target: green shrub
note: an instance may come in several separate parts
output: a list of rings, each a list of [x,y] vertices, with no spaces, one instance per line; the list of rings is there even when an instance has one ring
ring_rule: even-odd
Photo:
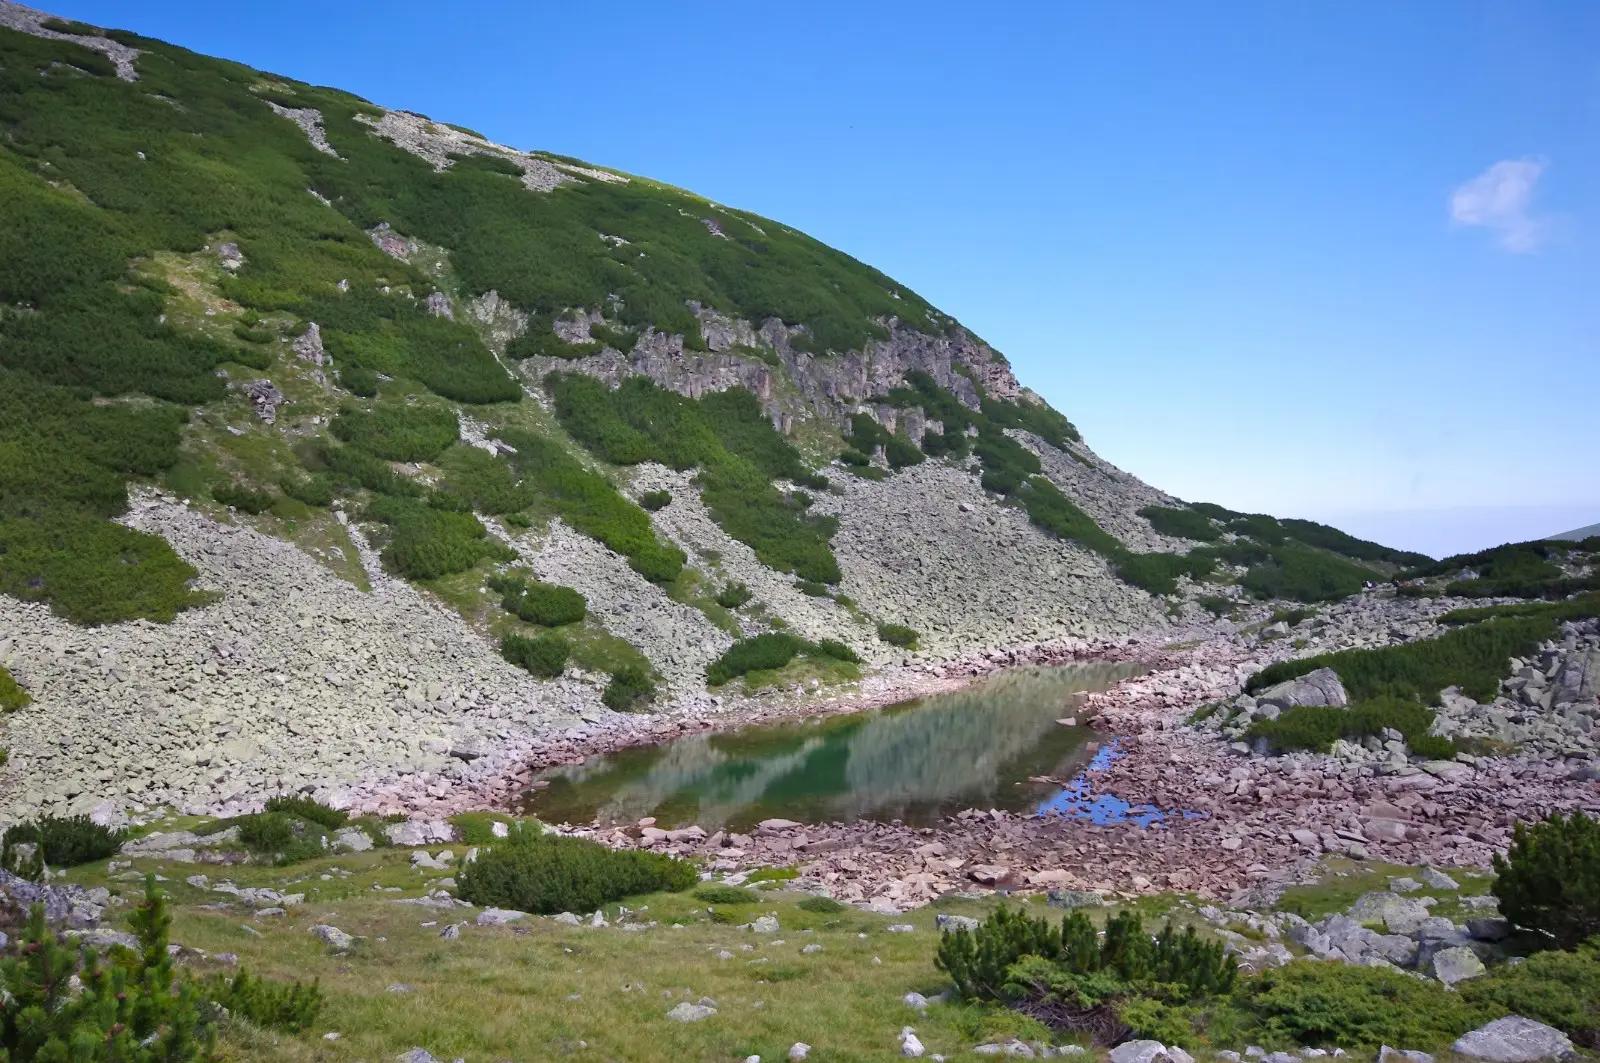
[[[1276,719],[1255,721],[1246,733],[1247,741],[1263,737],[1274,750],[1312,750],[1327,752],[1335,740],[1341,738],[1355,740],[1378,735],[1387,727],[1400,732],[1416,754],[1431,759],[1451,759],[1456,753],[1450,740],[1428,734],[1435,717],[1434,710],[1412,700],[1390,696],[1382,696],[1342,708],[1315,706],[1294,706],[1283,710]]]
[[[502,636],[500,647],[502,655],[510,662],[541,678],[555,678],[562,674],[571,651],[570,644],[563,637],[547,633],[530,639],[510,632]]]
[[[260,514],[271,508],[274,499],[270,492],[253,488],[235,481],[230,481],[211,486],[211,494],[214,500],[221,504],[252,515]]]
[[[1237,604],[1234,600],[1226,597],[1211,595],[1207,595],[1196,598],[1195,603],[1218,618],[1232,615]]]
[[[759,895],[745,888],[719,883],[708,883],[694,890],[692,896],[696,899],[709,904],[734,905],[752,904],[761,901]]]
[[[648,669],[638,664],[625,664],[614,670],[602,694],[602,702],[613,711],[622,712],[637,711],[652,700],[656,693],[655,683]]]
[[[710,686],[719,686],[752,671],[781,668],[810,648],[805,639],[783,632],[768,632],[736,642],[707,667],[707,679]]]
[[[614,850],[590,841],[551,834],[499,843],[481,853],[458,874],[460,895],[471,903],[543,914],[588,911],[628,896],[659,891],[679,892],[693,886],[698,878],[693,864],[665,855],[638,851]]]
[[[380,381],[379,375],[372,370],[356,366],[343,366],[338,372],[338,381],[347,390],[358,397],[371,398],[378,396]]]
[[[1377,573],[1364,566],[1318,550],[1293,543],[1283,543],[1273,548],[1269,559],[1251,566],[1241,581],[1245,588],[1261,598],[1284,598],[1307,602],[1321,601],[1346,597],[1361,590],[1364,584],[1379,578]]]
[[[0,840],[0,866],[25,877],[37,877],[38,868],[28,869],[16,847],[20,845],[34,845],[34,862],[45,867],[68,868],[108,858],[116,854],[127,837],[127,831],[105,827],[82,815],[69,817],[44,816],[36,820],[19,823],[8,828]]]
[[[1572,948],[1592,937],[1600,936],[1600,821],[1575,810],[1568,815],[1554,814],[1537,824],[1515,824],[1512,842],[1506,854],[1492,859],[1496,877],[1492,888],[1504,916],[1516,925],[1545,934],[1557,947]]]
[[[282,813],[308,821],[332,829],[343,827],[348,821],[348,814],[309,797],[303,796],[280,795],[268,799],[265,806],[266,811],[270,813]]]
[[[20,686],[6,668],[0,665],[0,712],[12,712],[28,705],[32,699],[26,690]]]
[[[1216,562],[1215,555],[1205,548],[1197,548],[1187,554],[1155,553],[1143,554],[1120,550],[1110,556],[1117,575],[1127,583],[1153,594],[1172,594],[1177,592],[1177,580],[1181,575],[1200,580],[1212,572]]]
[[[1594,940],[1572,951],[1547,950],[1535,954],[1521,964],[1495,967],[1489,977],[1474,979],[1457,987],[1464,1002],[1487,1015],[1515,1014],[1525,1016],[1562,1030],[1578,1045],[1591,1050],[1600,1049],[1600,940]]]
[[[239,321],[233,327],[232,331],[235,337],[245,342],[256,344],[265,344],[276,338],[276,334],[269,329],[254,327]]]
[[[518,361],[531,357],[553,357],[567,359],[576,359],[599,353],[603,345],[597,341],[570,343],[564,340],[552,330],[548,321],[537,318],[530,322],[528,329],[509,343],[506,351],[507,357]]]
[[[653,512],[659,511],[671,503],[672,499],[671,493],[664,489],[648,491],[640,496],[639,502],[642,507],[648,511]]]
[[[1084,912],[1069,912],[1058,926],[1007,908],[996,909],[976,930],[946,931],[941,937],[935,964],[951,977],[959,994],[967,999],[1004,1001],[1031,1014],[1049,1014],[1061,1028],[1085,1030],[1112,1044],[1128,1030],[1121,1012],[1131,1002],[1145,997],[1177,1005],[1229,994],[1237,983],[1237,967],[1220,942],[1199,938],[1190,927],[1180,934],[1170,924],[1152,939],[1136,914],[1121,911],[1109,920],[1101,937]]]
[[[1490,620],[1447,632],[1439,637],[1375,649],[1348,650],[1282,662],[1256,673],[1246,684],[1250,693],[1326,666],[1337,672],[1351,699],[1358,702],[1386,696],[1406,698],[1433,704],[1444,688],[1454,685],[1479,702],[1491,701],[1497,692],[1507,658],[1526,656],[1559,628],[1555,613]]]
[[[750,601],[753,594],[747,585],[741,582],[730,582],[718,591],[715,598],[717,604],[729,609],[736,609]]]
[[[803,594],[813,597],[828,597],[830,592],[827,585],[820,582],[808,580],[797,580],[793,586]]]
[[[916,445],[900,435],[890,435],[885,442],[885,456],[891,468],[902,469],[919,463],[925,460],[925,455]]]
[[[835,639],[826,638],[816,641],[813,653],[818,656],[851,663],[861,663],[861,658],[851,647]]]
[[[580,592],[568,587],[515,576],[503,576],[490,579],[489,587],[502,593],[501,607],[525,621],[547,627],[554,627],[577,622],[585,618],[587,611],[586,599]]]
[[[380,554],[389,570],[410,579],[425,580],[467,570],[484,559],[508,561],[515,558],[515,552],[490,537],[480,521],[473,514],[436,508],[412,499],[380,495],[367,506],[366,517],[389,524],[391,532],[389,541]]]
[[[61,943],[55,930],[46,923],[43,905],[33,906],[16,951],[0,962],[0,984],[7,1006],[0,1010],[0,1055],[16,1063],[86,1060],[137,1063],[206,1063],[214,1059],[215,1022],[201,1005],[201,996],[193,981],[179,975],[168,952],[170,916],[152,875],[147,879],[145,897],[128,919],[138,945],[104,960],[89,950],[74,950]]]
[[[306,476],[285,476],[278,484],[285,495],[309,506],[325,508],[330,505],[334,497],[334,479],[325,472]]]
[[[239,843],[256,856],[270,859],[279,864],[290,864],[321,855],[326,850],[326,832],[322,825],[282,811],[269,811],[237,817],[232,823],[239,829]]]
[[[900,624],[885,622],[877,625],[877,635],[882,641],[901,648],[912,649],[917,649],[919,636],[918,632],[908,626]]]
[[[1441,1047],[1487,1018],[1465,1003],[1461,994],[1451,993],[1432,980],[1419,979],[1403,972],[1372,967],[1301,960],[1280,968],[1270,969],[1244,983],[1237,995],[1239,1007],[1249,1016],[1250,1033],[1269,1043],[1339,1047],[1349,1050],[1372,1051],[1385,1044],[1432,1048]]]
[[[226,1009],[230,1016],[244,1019],[259,1027],[293,1033],[301,1032],[311,1027],[322,1010],[325,1001],[318,983],[283,983],[255,978],[247,971],[241,970],[231,979],[216,975],[205,983],[203,991],[207,999]]]
[[[797,902],[796,907],[804,911],[817,914],[831,914],[843,911],[848,907],[828,896],[813,895],[804,898]]]
[[[1221,538],[1222,530],[1207,516],[1193,509],[1181,509],[1152,505],[1138,509],[1138,515],[1146,518],[1158,533],[1173,537],[1211,543]]]
[[[459,437],[459,424],[456,412],[445,405],[432,402],[409,402],[398,400],[377,402],[367,409],[351,406],[343,407],[330,424],[330,430],[335,437],[378,458],[401,462],[426,462],[435,459]]]

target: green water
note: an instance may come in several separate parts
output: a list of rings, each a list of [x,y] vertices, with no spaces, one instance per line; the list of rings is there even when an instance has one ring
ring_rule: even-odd
[[[866,712],[696,736],[590,758],[581,764],[551,769],[537,777],[550,785],[529,795],[525,809],[549,822],[629,823],[653,815],[662,827],[745,828],[772,816],[808,822],[897,819],[920,826],[965,808],[1035,809],[1061,792],[1061,786],[1028,782],[1034,776],[1070,777],[1088,761],[1095,735],[1089,728],[1061,726],[1055,720],[1076,715],[1083,696],[1146,670],[1139,664],[1095,664],[1009,671],[967,689]]]

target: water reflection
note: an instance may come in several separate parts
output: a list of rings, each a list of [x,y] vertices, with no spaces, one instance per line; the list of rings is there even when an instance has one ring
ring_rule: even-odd
[[[528,810],[551,821],[627,822],[653,815],[661,826],[743,827],[776,816],[808,822],[899,819],[923,825],[966,807],[1034,810],[1060,787],[1028,782],[1034,776],[1071,774],[1087,760],[1093,731],[1057,724],[1056,719],[1074,715],[1084,696],[1145,670],[1137,664],[1097,664],[1007,672],[968,689],[870,712],[686,738],[658,746],[629,750],[542,773],[549,786],[530,797]]]

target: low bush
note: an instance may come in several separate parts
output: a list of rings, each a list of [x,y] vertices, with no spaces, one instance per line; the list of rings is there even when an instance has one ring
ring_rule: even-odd
[[[1336,1047],[1371,1052],[1386,1044],[1437,1048],[1489,1018],[1467,1004],[1461,994],[1448,992],[1435,982],[1395,970],[1304,960],[1266,971],[1242,984],[1235,1001],[1246,1017],[1248,1035],[1267,1043]]]
[[[1590,938],[1600,936],[1600,821],[1575,810],[1568,815],[1555,814],[1536,824],[1515,824],[1512,842],[1506,854],[1492,859],[1496,877],[1492,888],[1503,915],[1515,925],[1536,931],[1560,948],[1572,948]]]
[[[1366,583],[1380,578],[1374,570],[1318,549],[1287,542],[1273,546],[1268,558],[1250,567],[1241,581],[1242,585],[1258,597],[1312,602],[1343,598],[1360,591]]]
[[[710,883],[693,890],[693,897],[708,904],[734,905],[753,904],[761,900],[758,894],[746,888],[718,883]]]
[[[1522,963],[1497,967],[1488,978],[1474,979],[1457,987],[1464,1002],[1491,1016],[1506,1014],[1522,1015],[1564,1031],[1577,1045],[1592,1050],[1600,1049],[1600,938],[1571,951],[1546,950],[1535,954]]]
[[[58,868],[72,867],[108,858],[116,854],[127,837],[127,832],[94,823],[88,816],[67,817],[44,816],[36,820],[19,823],[8,828],[0,840],[0,867],[33,879],[43,867]],[[17,847],[26,845],[34,846],[32,860],[25,860]]]
[[[239,817],[231,822],[238,828],[240,844],[256,856],[281,864],[290,864],[322,855],[326,848],[327,837],[325,828],[319,823],[280,811],[269,811]]]
[[[53,1063],[70,1060],[158,1063],[208,1063],[214,1059],[215,1019],[203,1005],[199,986],[178,971],[168,951],[171,916],[152,876],[147,880],[144,900],[134,910],[128,922],[138,944],[134,949],[117,949],[110,959],[63,944],[54,928],[47,924],[43,904],[33,906],[15,952],[0,963],[0,987],[7,1005],[0,1012],[0,1056],[14,1063]]]
[[[232,331],[234,336],[242,341],[254,344],[265,344],[276,338],[276,334],[269,329],[257,327],[253,327],[242,322],[237,322],[233,327]]]
[[[672,502],[672,496],[669,491],[663,489],[646,492],[639,497],[640,505],[648,511],[655,512],[664,508]]]
[[[1454,685],[1479,702],[1491,701],[1496,694],[1508,658],[1526,656],[1559,628],[1558,613],[1553,612],[1489,620],[1452,630],[1438,637],[1374,649],[1355,649],[1285,661],[1257,672],[1246,684],[1250,693],[1326,666],[1338,673],[1352,701],[1363,701],[1381,697],[1401,697],[1427,704],[1434,703],[1444,688]]]
[[[847,906],[829,897],[818,895],[814,896],[808,896],[797,902],[796,907],[804,911],[817,914],[832,914],[846,910]]]
[[[1152,505],[1138,509],[1138,515],[1144,517],[1159,534],[1203,542],[1212,542],[1222,538],[1222,531],[1211,518],[1193,509],[1182,509]]]
[[[830,593],[829,587],[825,584],[817,581],[805,580],[797,580],[793,586],[803,594],[813,597],[828,597]]]
[[[530,638],[512,633],[507,633],[502,637],[500,647],[502,655],[510,662],[540,678],[554,678],[563,674],[571,649],[570,644],[562,637],[549,633]]]
[[[614,711],[621,712],[637,711],[654,698],[656,691],[655,683],[648,669],[638,664],[625,664],[614,670],[602,694],[602,702]]]
[[[1083,912],[1071,912],[1057,925],[1008,908],[999,908],[972,932],[964,929],[943,933],[936,957],[937,966],[951,976],[959,994],[967,999],[1003,1001],[1057,1029],[1084,1031],[1107,1045],[1121,1041],[1131,1030],[1124,1010],[1140,997],[1178,1006],[1230,993],[1237,982],[1237,967],[1220,942],[1199,938],[1191,927],[1180,933],[1170,925],[1151,938],[1136,913],[1120,912],[1107,922],[1102,936]]]
[[[810,648],[806,640],[784,632],[768,632],[736,642],[707,667],[707,678],[710,685],[719,686],[752,671],[781,668]]]
[[[330,425],[330,430],[335,437],[378,458],[401,462],[430,462],[457,440],[459,433],[458,416],[454,410],[438,402],[410,402],[398,401],[380,401],[365,409],[352,405],[342,408]]]
[[[329,829],[337,829],[344,826],[348,821],[348,814],[309,797],[294,795],[281,795],[270,798],[266,803],[265,810],[270,813],[274,812],[282,813],[324,826]]]
[[[26,706],[32,701],[31,697],[25,689],[18,684],[10,672],[0,665],[0,712],[11,712]]]
[[[278,484],[285,495],[309,506],[325,508],[330,505],[334,497],[334,481],[326,472],[304,476],[285,476]]]
[[[1435,716],[1434,710],[1412,699],[1384,696],[1342,708],[1315,706],[1296,706],[1283,710],[1276,719],[1256,721],[1246,733],[1247,740],[1265,739],[1275,751],[1310,750],[1327,752],[1334,741],[1340,738],[1355,740],[1379,735],[1387,728],[1401,733],[1414,753],[1433,759],[1449,759],[1455,755],[1455,747],[1449,740],[1428,734]]]
[[[301,1032],[311,1027],[323,1008],[325,1000],[318,983],[285,983],[259,979],[242,970],[231,978],[215,976],[204,983],[203,992],[206,998],[226,1010],[231,1017],[244,1019],[258,1027],[292,1033]]]
[[[720,589],[715,596],[715,601],[724,608],[735,609],[748,603],[753,595],[748,586],[741,582],[730,582]]]
[[[514,551],[490,537],[481,523],[473,514],[437,508],[412,499],[380,495],[367,507],[366,516],[390,525],[390,540],[380,554],[389,570],[410,579],[425,580],[467,570],[484,559],[510,561],[516,557]]]
[[[274,499],[270,492],[250,487],[236,481],[229,481],[213,485],[210,490],[213,499],[219,503],[245,513],[257,515],[271,508]]]
[[[338,370],[338,381],[346,390],[359,397],[370,398],[378,396],[380,377],[375,371],[358,366],[344,366]]]
[[[494,906],[541,914],[590,911],[627,896],[660,891],[679,892],[694,885],[698,877],[693,864],[661,854],[611,849],[590,841],[551,834],[536,836],[521,835],[481,852],[476,860],[465,865],[458,877],[461,898],[479,906]]]
[[[490,579],[489,586],[502,594],[501,606],[508,612],[527,622],[547,627],[556,627],[584,620],[587,612],[586,599],[581,593],[569,587],[513,576],[503,576]]]
[[[886,622],[877,625],[877,635],[882,641],[898,647],[909,649],[917,649],[919,635],[917,631],[910,627],[902,624]]]
[[[1221,596],[1211,595],[1205,595],[1195,599],[1197,605],[1219,618],[1232,615],[1238,603],[1233,599]]]
[[[824,638],[815,643],[813,651],[814,655],[850,663],[861,663],[861,658],[851,647],[838,640],[828,638]]]

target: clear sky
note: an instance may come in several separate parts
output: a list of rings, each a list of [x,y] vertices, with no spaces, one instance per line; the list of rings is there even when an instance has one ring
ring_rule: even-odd
[[[1558,532],[1600,519],[1600,2],[1020,3],[669,3],[246,3],[65,0],[43,5],[62,15],[119,26],[481,130],[502,143],[567,153],[664,180],[802,228],[910,285],[1007,353],[1020,378],[1069,415],[1105,457],[1182,498],[1321,520],[1435,554]]]

